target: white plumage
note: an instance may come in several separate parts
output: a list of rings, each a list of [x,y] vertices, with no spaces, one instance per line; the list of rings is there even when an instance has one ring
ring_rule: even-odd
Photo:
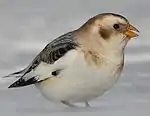
[[[121,58],[122,58],[120,55],[120,61],[117,63],[113,64],[113,63],[109,61],[105,61],[109,64],[104,64],[99,67],[93,67],[88,64],[85,59],[84,54],[76,50],[71,50],[73,51],[69,51],[60,61],[56,62],[56,66],[58,62],[59,64],[63,63],[63,65],[67,67],[56,77],[49,78],[49,79],[43,82],[36,85],[41,91],[45,97],[54,101],[58,101],[79,102],[88,101],[101,95],[113,85],[118,79],[119,75],[115,75],[119,67],[118,64],[122,65],[121,64],[122,62]],[[42,69],[42,66],[38,68]],[[54,66],[55,68],[55,63]]]

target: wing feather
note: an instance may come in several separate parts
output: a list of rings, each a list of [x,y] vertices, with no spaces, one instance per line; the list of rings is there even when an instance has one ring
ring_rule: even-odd
[[[25,69],[19,72],[11,73],[13,74],[6,76],[14,76],[15,74],[19,74],[20,76],[19,80],[15,82],[11,85],[8,87],[11,88],[25,86],[32,84],[34,84],[46,79],[48,77],[44,77],[48,74],[42,74],[43,73],[47,73],[54,72],[56,70],[61,70],[57,65],[58,69],[52,70],[55,68],[52,68],[54,63],[64,56],[67,52],[71,50],[76,49],[77,46],[78,48],[78,44],[75,41],[74,37],[75,31],[74,31],[63,35],[57,38],[47,45],[35,58],[29,66]],[[46,72],[42,72],[44,69],[45,71]],[[42,69],[38,69],[41,68],[43,68]],[[40,73],[40,70],[42,71]],[[34,73],[37,72],[39,73]],[[41,66],[43,67],[40,67]],[[42,76],[43,75],[43,78]]]

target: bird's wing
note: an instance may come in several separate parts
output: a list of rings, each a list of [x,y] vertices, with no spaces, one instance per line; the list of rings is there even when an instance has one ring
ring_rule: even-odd
[[[28,67],[23,70],[13,73],[5,77],[8,77],[13,76],[20,77],[19,80],[18,80],[11,85],[10,84],[9,88],[18,87],[24,86],[37,83],[42,81],[48,78],[52,75],[56,75],[67,66],[67,63],[69,63],[69,59],[63,58],[66,55],[70,56],[68,52],[71,51],[75,50],[77,46],[79,45],[75,42],[74,37],[75,32],[74,31],[63,35],[57,38],[47,45],[35,58]]]

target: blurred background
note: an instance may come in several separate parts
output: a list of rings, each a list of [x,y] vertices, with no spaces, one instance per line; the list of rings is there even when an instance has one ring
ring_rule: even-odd
[[[15,116],[29,116],[68,115],[88,115],[123,116],[134,116],[132,115],[141,116],[149,116],[150,112],[149,107],[150,109],[150,37],[149,39],[150,31],[150,0],[112,0],[114,1],[106,0],[0,0],[0,61],[0,77],[1,77],[26,66],[30,63],[33,59],[45,46],[48,43],[57,37],[69,31],[77,28],[94,15],[105,12],[109,12],[118,13],[123,15],[129,19],[131,23],[140,30],[140,36],[137,38],[130,41],[126,49],[125,68],[122,76],[117,84],[113,88],[100,98],[93,101],[91,103],[92,108],[88,109],[80,109],[76,110],[63,108],[45,100],[34,86],[18,89],[12,90],[8,90],[4,80],[0,78],[0,115],[6,116],[10,115]]]

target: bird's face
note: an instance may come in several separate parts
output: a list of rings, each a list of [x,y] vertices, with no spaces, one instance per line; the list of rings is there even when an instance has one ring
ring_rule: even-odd
[[[135,31],[139,32],[138,30],[129,23],[127,19],[121,16],[117,15],[106,15],[105,17],[104,15],[102,19],[100,16],[100,20],[96,20],[98,21],[94,23],[99,23],[100,31],[99,31],[101,36],[105,39],[109,39],[109,37],[117,35],[123,35],[127,38],[129,39],[134,37],[138,36],[137,33],[133,32]]]
[[[129,40],[134,37],[138,36],[136,32],[140,32],[138,30],[129,23],[127,19],[120,15],[114,14],[101,14],[94,17],[88,21],[89,27],[91,27],[92,33],[99,34],[100,40],[102,44],[102,45],[112,47],[118,48],[119,47],[124,48]]]

